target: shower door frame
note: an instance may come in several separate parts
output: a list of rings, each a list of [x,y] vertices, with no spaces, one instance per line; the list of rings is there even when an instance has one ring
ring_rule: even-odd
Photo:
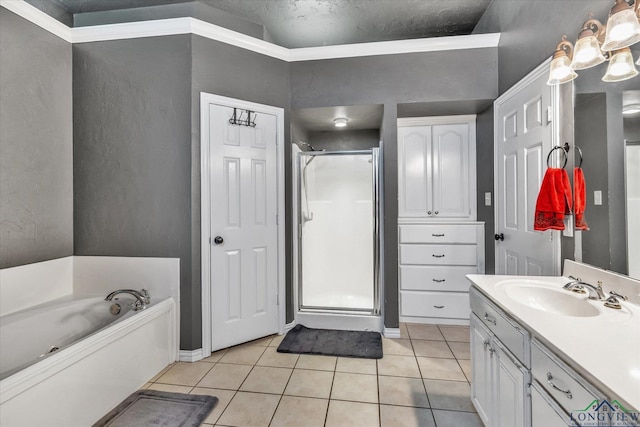
[[[380,226],[381,222],[380,187],[380,147],[375,147],[366,150],[330,151],[301,151],[296,154],[297,180],[296,184],[297,188],[297,199],[295,216],[297,225],[297,249],[296,253],[297,261],[297,275],[296,298],[295,305],[298,313],[336,313],[350,315],[381,316],[381,288],[380,284],[381,270],[381,255]],[[372,179],[373,251],[373,309],[368,309],[314,306],[302,306],[303,297],[302,230],[304,222],[302,217],[303,189],[302,183],[305,172],[303,162],[306,157],[317,156],[339,156],[341,155],[371,155],[372,161]]]

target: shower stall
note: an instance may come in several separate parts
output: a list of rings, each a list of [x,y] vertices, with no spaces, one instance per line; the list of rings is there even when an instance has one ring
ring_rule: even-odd
[[[380,166],[379,147],[367,150],[351,151],[306,151],[297,153],[297,223],[298,229],[297,254],[296,321],[310,327],[382,331],[382,321],[380,299],[380,235]]]

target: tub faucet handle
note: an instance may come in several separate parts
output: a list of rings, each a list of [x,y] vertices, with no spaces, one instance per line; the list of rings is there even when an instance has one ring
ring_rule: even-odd
[[[150,302],[150,295],[146,289],[141,289],[140,293],[144,300],[145,304],[149,304]]]

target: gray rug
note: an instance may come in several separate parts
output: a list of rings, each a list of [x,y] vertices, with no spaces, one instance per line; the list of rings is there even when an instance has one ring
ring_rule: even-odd
[[[359,358],[380,359],[383,355],[381,337],[380,333],[368,331],[352,331],[317,329],[308,328],[302,325],[297,325],[288,332],[276,351],[283,353],[290,353],[324,355]]]
[[[198,427],[218,402],[217,397],[164,392],[152,390],[140,390],[131,395],[96,423],[92,427],[147,427],[151,426],[166,427]]]

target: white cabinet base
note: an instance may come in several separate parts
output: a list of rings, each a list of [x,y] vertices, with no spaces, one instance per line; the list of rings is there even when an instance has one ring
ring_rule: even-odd
[[[436,317],[429,317],[407,316],[399,316],[399,321],[403,323],[428,324],[450,325],[459,326],[466,326],[470,324],[469,319],[442,318]]]

